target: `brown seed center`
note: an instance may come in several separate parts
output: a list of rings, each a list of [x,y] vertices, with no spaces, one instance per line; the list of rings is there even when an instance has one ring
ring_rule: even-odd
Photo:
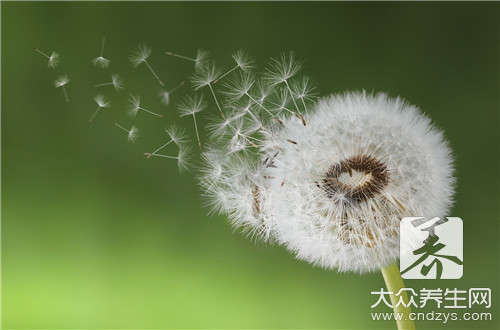
[[[329,198],[345,200],[352,203],[359,203],[367,200],[371,198],[381,191],[388,183],[389,177],[386,165],[372,156],[357,155],[359,156],[350,157],[330,166],[320,186],[326,193]]]

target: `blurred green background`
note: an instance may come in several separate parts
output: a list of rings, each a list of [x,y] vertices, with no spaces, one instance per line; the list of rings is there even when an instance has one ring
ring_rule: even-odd
[[[394,96],[400,95],[422,108],[445,132],[455,152],[458,181],[456,204],[451,215],[464,218],[464,277],[457,281],[406,281],[408,288],[451,288],[490,287],[493,291],[493,322],[417,322],[418,328],[497,328],[499,299],[499,135],[499,3],[282,3],[75,2],[67,3],[2,2],[2,77],[2,328],[395,328],[395,322],[371,322],[370,307],[375,301],[370,293],[384,286],[381,274],[339,274],[334,271],[326,271],[296,260],[281,247],[256,245],[231,228],[224,217],[207,217],[193,174],[178,175],[175,162],[164,159],[145,159],[141,153],[155,149],[167,138],[162,128],[175,121],[191,130],[191,120],[177,119],[175,105],[187,88],[172,96],[172,106],[162,106],[157,96],[159,87],[144,65],[134,70],[126,60],[131,50],[142,41],[153,47],[150,63],[170,88],[192,73],[192,64],[163,54],[166,50],[192,56],[199,47],[211,50],[212,56],[228,67],[231,63],[230,54],[241,47],[251,53],[260,65],[281,52],[292,50],[307,61],[304,73],[312,77],[322,95],[353,89],[385,91]],[[140,93],[145,107],[165,114],[164,120],[144,115],[132,120],[125,116],[127,94]],[[99,90],[112,100],[112,108],[103,110],[92,125],[87,122],[96,106],[92,98]],[[124,77],[127,89],[118,93],[111,88],[98,90],[92,85],[106,81],[116,71]],[[90,60],[98,55],[102,36],[108,37],[104,55],[113,62],[106,71],[92,66]],[[112,124],[138,125],[141,135],[137,144],[126,143],[126,134]],[[44,58],[32,50],[37,47],[46,52],[58,51],[62,61],[56,69],[48,69]],[[53,81],[59,74],[68,74],[71,80],[67,87],[70,103],[65,103],[61,90],[53,87]]]

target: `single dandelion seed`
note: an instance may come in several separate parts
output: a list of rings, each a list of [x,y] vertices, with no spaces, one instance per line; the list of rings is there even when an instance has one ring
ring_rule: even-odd
[[[192,152],[192,148],[188,145],[179,145],[179,150],[177,156],[173,156],[169,155],[154,153],[145,153],[143,154],[149,158],[153,156],[156,157],[172,159],[177,160],[177,164],[180,171],[184,171],[190,169],[191,165],[190,163],[190,159]]]
[[[101,46],[100,55],[92,60],[93,65],[95,66],[99,66],[102,68],[107,68],[109,65],[111,61],[103,57],[103,52],[105,44],[106,39],[107,38],[103,37]]]
[[[201,49],[200,48],[197,52],[195,59],[187,56],[177,54],[170,52],[166,52],[167,55],[175,57],[194,62],[195,66],[195,72],[199,70],[206,60],[207,60],[209,56],[209,52]]]
[[[54,82],[55,86],[55,88],[63,87],[62,88],[66,102],[69,102],[69,100],[65,86],[65,85],[69,83],[70,80],[68,76],[66,75],[61,75],[63,76],[59,76]]]
[[[129,101],[130,105],[127,112],[129,116],[134,117],[136,116],[139,111],[143,111],[152,115],[160,117],[163,117],[163,115],[156,113],[142,107],[141,108],[140,101],[140,97],[139,95],[135,96],[134,95],[130,95],[130,97]]]
[[[199,135],[197,122],[196,118],[196,114],[206,109],[207,105],[204,100],[203,95],[195,95],[193,96],[188,96],[185,101],[179,104],[178,108],[180,117],[189,116],[193,116],[194,125],[197,139],[200,150],[202,149],[202,147]]]
[[[239,68],[243,71],[246,71],[252,69],[253,67],[254,60],[245,52],[242,50],[238,50],[240,51],[235,52],[232,56],[236,64],[236,65],[229,70],[223,74],[215,81],[214,80],[214,84],[235,70]]]
[[[170,104],[170,98],[171,94],[177,90],[185,84],[185,80],[183,81],[173,88],[169,90],[163,90],[159,92],[159,95],[161,103],[167,106]]]
[[[161,86],[165,85],[155,72],[150,65],[147,60],[151,54],[152,50],[151,48],[145,45],[139,45],[131,54],[129,57],[129,60],[134,67],[138,67],[139,65],[143,63],[145,64]]]
[[[34,50],[48,59],[47,65],[51,68],[55,68],[59,62],[59,54],[55,52],[52,52],[50,56],[46,54],[37,48]]]
[[[265,78],[269,80],[272,84],[277,85],[281,83],[284,83],[299,73],[302,68],[303,61],[296,59],[293,52],[281,54],[279,57],[271,59],[270,65],[267,69],[267,71],[265,74]]]
[[[99,94],[94,97],[94,101],[95,101],[97,105],[97,109],[96,110],[93,114],[89,120],[89,122],[92,122],[93,121],[95,117],[102,108],[107,108],[111,107],[111,102],[105,99],[105,97],[101,94]]]
[[[124,84],[123,81],[119,75],[120,74],[112,74],[111,77],[112,81],[111,82],[107,82],[94,85],[94,87],[111,86],[111,85],[116,89],[114,90],[118,91],[124,88]]]
[[[218,109],[220,113],[222,118],[225,119],[225,115],[219,103],[212,85],[220,76],[220,71],[215,64],[215,62],[207,63],[200,68],[199,72],[195,73],[192,78],[192,83],[195,90],[208,86]]]
[[[212,84],[220,77],[221,73],[219,69],[216,65],[214,61],[208,62],[201,67],[199,71],[194,74],[191,79],[192,84],[195,90],[201,89],[206,86],[210,86]]]
[[[299,73],[302,68],[302,61],[296,59],[293,52],[289,52],[288,54],[284,53],[279,57],[271,59],[270,65],[266,72],[265,77],[272,85],[276,85],[284,83],[287,89],[292,96],[293,94],[289,82],[289,80]],[[292,98],[293,103],[295,107],[296,112],[294,112],[294,115],[301,119],[305,127],[306,122],[303,116],[299,112],[299,108],[294,98]]]
[[[131,127],[130,130],[128,130],[122,126],[117,123],[115,123],[116,126],[128,133],[127,135],[127,139],[128,141],[133,143],[137,140],[138,136],[138,128],[137,128],[134,126]]]
[[[294,97],[300,100],[305,111],[309,110],[307,108],[306,102],[314,102],[318,94],[315,92],[315,88],[310,82],[309,78],[304,76],[301,80],[297,81],[291,81],[291,89]]]
[[[164,144],[151,153],[144,153],[147,157],[145,158],[149,158],[152,156],[156,156],[158,152],[172,143],[174,143],[179,147],[189,141],[188,135],[186,133],[183,129],[179,127],[174,124],[174,125],[171,126],[165,129],[165,132],[169,135],[170,139]]]

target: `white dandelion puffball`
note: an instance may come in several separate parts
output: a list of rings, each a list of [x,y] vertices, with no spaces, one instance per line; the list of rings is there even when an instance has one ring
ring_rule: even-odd
[[[399,225],[402,218],[410,216],[445,216],[451,207],[454,191],[453,162],[450,149],[443,135],[419,109],[398,98],[390,98],[385,94],[374,95],[361,92],[334,95],[319,100],[307,115],[307,125],[295,116],[281,118],[282,125],[277,125],[264,136],[258,158],[251,161],[245,155],[230,157],[214,148],[204,151],[205,165],[202,184],[215,211],[228,214],[233,224],[246,229],[255,236],[273,240],[283,245],[300,259],[325,268],[363,273],[378,270],[396,261],[399,256]]]

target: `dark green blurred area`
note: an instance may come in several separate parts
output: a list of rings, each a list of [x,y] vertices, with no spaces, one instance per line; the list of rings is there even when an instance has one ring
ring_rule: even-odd
[[[167,137],[161,130],[174,121],[192,130],[190,119],[177,119],[174,106],[187,88],[172,96],[172,106],[162,106],[157,96],[159,87],[144,65],[134,70],[126,59],[137,43],[145,42],[154,48],[149,61],[169,88],[174,86],[192,72],[192,64],[163,54],[166,50],[193,56],[197,48],[211,49],[212,57],[229,66],[231,53],[241,47],[251,53],[260,65],[281,52],[292,50],[307,61],[304,73],[312,77],[322,95],[349,90],[387,91],[392,96],[400,95],[422,108],[446,133],[455,153],[458,181],[456,204],[451,215],[464,219],[464,276],[461,280],[437,281],[406,281],[408,288],[456,288],[489,287],[493,292],[493,322],[417,322],[417,328],[499,328],[499,190],[499,3],[282,3],[85,2],[59,3],[2,2],[2,90],[2,327],[7,328],[395,328],[395,322],[371,322],[370,307],[375,301],[370,293],[384,286],[381,274],[343,274],[319,269],[297,261],[281,247],[256,245],[232,229],[223,217],[207,217],[193,174],[179,175],[175,163],[165,159],[145,159],[142,153],[158,147]],[[92,85],[105,81],[116,71],[124,77],[127,90],[117,93],[111,88],[99,90],[112,100],[112,108],[103,110],[92,125],[87,122],[96,106],[92,98],[99,91]],[[132,120],[125,116],[127,94],[140,93],[145,107],[165,114],[164,120],[144,115]],[[113,61],[106,71],[92,66],[90,60],[98,55],[102,36],[108,39],[103,55]],[[44,58],[32,50],[37,47],[47,52],[60,52],[62,61],[56,69],[48,69]],[[127,143],[126,134],[112,124],[138,125],[141,136],[136,144]],[[68,74],[71,80],[67,87],[70,103],[66,104],[61,90],[53,87],[53,81],[59,74]]]

